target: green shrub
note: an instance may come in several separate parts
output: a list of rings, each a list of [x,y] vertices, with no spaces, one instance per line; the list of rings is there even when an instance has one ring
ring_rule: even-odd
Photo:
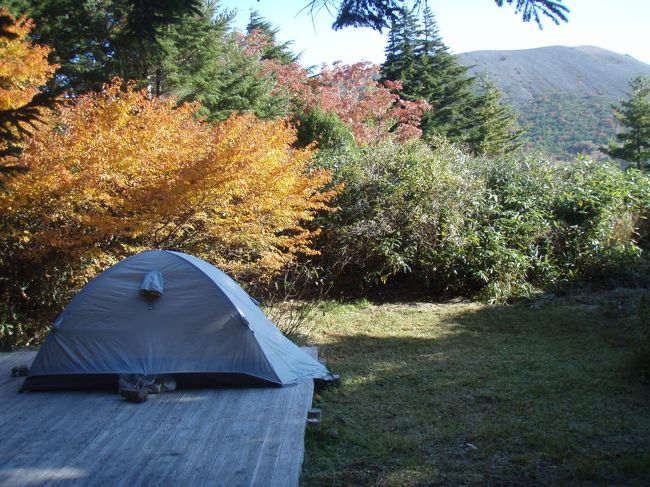
[[[603,276],[615,273],[616,269],[638,257],[640,253],[636,236],[637,221],[648,213],[648,179],[635,171],[624,172],[612,165],[579,160],[572,164],[564,165],[558,168],[558,181],[552,209],[553,222],[556,228],[552,249],[553,258],[567,275]]]
[[[333,172],[335,181],[345,185],[336,202],[339,211],[322,217],[323,235],[321,245],[325,267],[333,268],[340,282],[368,284],[385,283],[396,276],[407,275],[436,292],[479,293],[488,299],[499,300],[530,295],[535,286],[551,286],[565,279],[592,279],[610,275],[633,262],[640,256],[637,229],[648,211],[650,200],[648,178],[637,172],[624,172],[612,165],[581,160],[561,165],[537,155],[519,154],[496,159],[472,157],[443,141],[435,141],[436,149],[417,141],[402,145],[389,142],[355,151],[320,155]]]
[[[316,108],[300,115],[297,121],[297,146],[304,147],[315,142],[320,150],[338,150],[342,148],[353,147],[355,144],[354,137],[350,128],[334,112],[326,112],[318,108]]]

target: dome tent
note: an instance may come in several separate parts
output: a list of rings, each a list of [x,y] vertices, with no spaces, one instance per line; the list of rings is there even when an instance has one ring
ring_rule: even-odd
[[[289,385],[309,378],[327,380],[332,378],[327,368],[287,339],[263,313],[256,302],[233,280],[217,268],[198,258],[175,251],[153,250],[131,256],[109,268],[91,281],[77,294],[53,323],[53,327],[39,351],[23,386],[24,390],[45,390],[99,388],[117,388],[118,375],[135,374],[146,376],[172,373],[179,385],[209,386],[230,385]]]

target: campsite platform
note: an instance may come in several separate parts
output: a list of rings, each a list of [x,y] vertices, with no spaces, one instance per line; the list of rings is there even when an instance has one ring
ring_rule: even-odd
[[[115,392],[17,392],[25,377],[10,378],[11,367],[31,364],[36,351],[20,351],[0,354],[0,486],[72,485],[139,486],[294,486],[298,484],[304,452],[304,435],[307,416],[313,397],[313,381],[309,380],[293,386],[278,388],[181,389],[173,392],[150,396],[147,402],[140,404],[127,402]],[[307,351],[316,355],[315,346]]]

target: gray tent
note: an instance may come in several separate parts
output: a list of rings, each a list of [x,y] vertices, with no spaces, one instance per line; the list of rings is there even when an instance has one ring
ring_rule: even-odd
[[[263,313],[256,302],[234,281],[219,269],[198,258],[178,252],[158,250],[144,252],[130,257],[109,268],[86,285],[75,297],[54,322],[52,330],[37,354],[23,388],[27,390],[44,390],[90,388],[117,388],[117,377],[121,374],[136,374],[144,376],[171,374],[179,385],[197,386],[242,385],[288,385],[308,378],[328,380],[332,377],[326,367],[288,340]]]

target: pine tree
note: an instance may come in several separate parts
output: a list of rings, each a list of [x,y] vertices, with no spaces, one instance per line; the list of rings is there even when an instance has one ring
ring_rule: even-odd
[[[200,15],[187,15],[177,24],[168,26],[159,33],[158,41],[163,49],[155,61],[156,65],[148,79],[148,85],[152,94],[158,96],[170,94],[175,96],[180,102],[199,101],[202,105],[202,114],[210,120],[222,120],[236,112],[252,112],[261,118],[271,118],[284,114],[286,106],[271,95],[272,83],[260,74],[261,66],[259,59],[246,53],[232,27],[234,16],[230,13],[221,13],[214,1],[205,1]]]
[[[403,8],[400,12],[399,16],[394,17],[391,22],[391,27],[388,34],[388,41],[385,50],[385,61],[382,67],[381,77],[385,80],[396,81],[400,81],[405,88],[404,92],[411,91],[408,89],[410,81],[414,79],[413,72],[415,68],[415,48],[416,50],[418,24],[416,16],[410,10]]]
[[[138,83],[146,86],[153,96],[173,95],[180,103],[198,101],[202,104],[201,114],[211,121],[223,120],[235,112],[254,112],[258,117],[267,119],[286,115],[288,102],[272,94],[273,80],[264,75],[261,60],[249,52],[232,26],[234,14],[221,12],[215,0],[204,0],[199,14],[186,15],[178,22],[159,29],[156,40],[161,49],[149,61],[148,75]]]
[[[225,46],[224,39],[233,19],[233,15],[219,13],[214,2],[205,2],[200,15],[187,15],[177,24],[167,26],[158,33],[158,41],[162,48],[154,61],[154,68],[148,78],[149,89],[154,96],[173,94],[182,101],[194,101],[201,95],[208,97],[215,95],[216,90],[214,84],[206,82],[215,77]]]
[[[650,81],[646,76],[639,74],[629,82],[630,92],[628,99],[620,102],[614,109],[614,116],[628,129],[616,135],[619,147],[612,143],[609,148],[603,150],[612,157],[635,163],[638,170],[647,167],[650,160]]]
[[[425,7],[422,20],[423,28],[419,39],[417,55],[422,59],[418,69],[414,74],[421,86],[420,91],[415,93],[427,100],[433,109],[423,117],[422,128],[424,133],[428,134],[436,131],[442,133],[454,141],[463,141],[467,130],[472,124],[470,112],[473,99],[471,88],[474,78],[468,76],[466,67],[460,64],[444,43],[441,36],[434,16],[429,8]]]
[[[247,24],[246,31],[249,34],[255,32],[264,37],[267,43],[264,48],[261,56],[262,60],[276,60],[283,64],[288,64],[297,62],[299,56],[291,51],[292,41],[287,41],[282,43],[278,43],[277,36],[279,29],[270,22],[262,17],[257,11],[253,10],[250,13],[249,23]]]
[[[202,99],[203,106],[210,112],[209,120],[221,120],[233,113],[252,112],[259,118],[268,119],[287,116],[289,112],[290,100],[283,96],[274,95],[274,89],[276,84],[272,74],[266,72],[259,59],[246,51],[244,47],[238,43],[234,32],[225,37],[226,47],[220,59],[221,63],[213,82],[218,88],[218,96],[211,100]]]
[[[466,134],[471,126],[470,112],[474,97],[469,89],[474,79],[467,75],[467,68],[461,65],[443,42],[433,15],[430,9],[424,8],[421,22],[416,20],[412,12],[403,9],[390,32],[386,60],[382,67],[382,78],[401,81],[403,87],[400,95],[409,100],[425,99],[433,108],[423,116],[421,127],[425,136],[429,136],[435,133],[443,135],[457,142],[463,142]]]
[[[400,9],[404,7],[405,0],[338,0],[338,12],[333,26],[336,30],[346,27],[369,27],[380,31],[389,26],[391,21],[399,14]],[[505,4],[514,4],[516,13],[521,13],[524,22],[533,21],[542,29],[542,15],[558,25],[561,21],[568,22],[567,15],[570,9],[562,4],[563,0],[493,0],[499,8]],[[328,7],[335,2],[331,0],[310,0],[306,8],[313,14],[320,10],[323,6]],[[409,2],[415,8],[427,3],[427,0],[410,0]]]
[[[497,155],[513,151],[521,145],[521,136],[524,132],[518,127],[517,116],[512,107],[503,103],[502,98],[502,93],[485,72],[478,82],[480,93],[477,97],[473,109],[473,118],[475,123],[470,131],[466,141],[471,150],[476,154]]]
[[[178,24],[189,15],[201,15],[201,0],[172,0],[162,1],[140,0],[83,1],[76,0],[10,0],[10,7],[14,14],[26,15],[34,20],[35,28],[32,36],[35,42],[53,47],[50,61],[61,65],[55,80],[55,85],[80,92],[99,89],[116,76],[126,79],[143,80],[152,74],[151,70],[156,68],[156,60],[162,55],[162,47],[158,41],[161,31],[169,26]]]

